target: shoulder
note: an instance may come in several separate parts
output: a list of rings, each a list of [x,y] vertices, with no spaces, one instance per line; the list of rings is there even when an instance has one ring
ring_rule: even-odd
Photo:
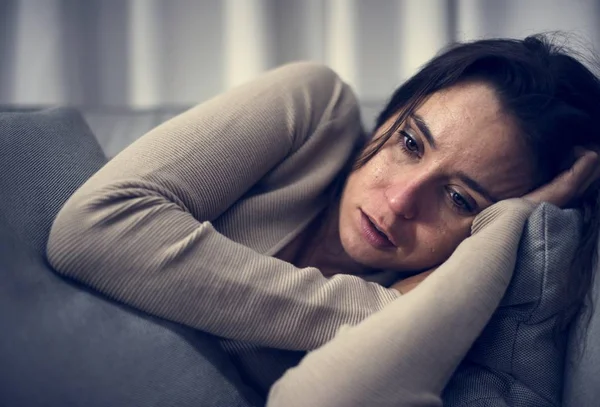
[[[272,70],[272,73],[284,79],[294,81],[295,84],[303,86],[315,86],[315,89],[319,89],[324,91],[331,90],[338,83],[342,81],[338,74],[332,68],[320,63],[308,61],[298,61],[282,65]]]
[[[294,124],[294,132],[297,136],[294,143],[296,148],[312,137],[316,136],[339,139],[340,138],[349,137],[354,140],[362,134],[362,127],[358,100],[352,88],[342,80],[334,70],[327,66],[319,63],[302,61],[286,64],[273,70],[268,74],[273,81],[274,88],[277,88],[280,95],[289,100],[288,106],[302,107],[290,113],[295,117]]]
[[[346,105],[358,106],[357,97],[351,87],[343,81],[337,73],[331,68],[325,65],[313,62],[302,61],[304,62],[295,62],[280,66],[272,71],[271,75],[278,78],[281,85],[292,91],[299,92],[308,97],[314,102],[321,101],[328,104],[332,99],[336,102],[342,102]]]

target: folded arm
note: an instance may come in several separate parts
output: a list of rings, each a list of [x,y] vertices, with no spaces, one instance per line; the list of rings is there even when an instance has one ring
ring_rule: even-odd
[[[315,195],[302,198],[315,201],[343,166],[361,132],[358,108],[352,91],[328,68],[301,62],[283,67],[186,112],[145,135],[112,160],[75,193],[60,212],[51,230],[47,251],[49,261],[59,273],[82,282],[114,299],[149,313],[227,338],[253,342],[264,346],[301,350],[313,349],[330,340],[340,325],[357,323],[397,297],[398,292],[343,274],[326,280],[316,268],[298,269],[288,263],[257,252],[218,233],[213,226],[214,221],[241,199],[250,198],[255,193],[276,193],[283,199],[295,199],[287,190],[306,191]],[[287,166],[295,170],[283,180],[269,178],[275,168]],[[291,164],[301,149],[314,148],[305,157],[314,156],[312,162]],[[327,154],[327,161],[318,155]]]
[[[307,355],[298,367],[289,370],[271,389],[268,406],[272,407],[317,406],[322,407],[363,406],[442,406],[440,394],[456,368],[495,311],[511,279],[523,226],[534,205],[521,199],[501,202],[487,209],[475,221],[472,236],[464,241],[450,258],[413,290],[353,327],[345,327],[332,341]]]

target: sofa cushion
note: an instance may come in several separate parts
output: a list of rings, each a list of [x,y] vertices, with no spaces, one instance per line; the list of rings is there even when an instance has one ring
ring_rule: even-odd
[[[514,276],[500,306],[449,383],[444,394],[444,406],[561,406],[567,334],[556,336],[555,328],[560,312],[566,308],[564,292],[566,277],[576,274],[569,272],[580,239],[581,227],[581,216],[576,210],[562,210],[549,204],[542,204],[532,213],[525,227],[520,246]]]
[[[591,304],[578,317],[573,325],[569,339],[565,375],[563,406],[568,407],[594,406],[600,404],[600,313],[598,309],[600,305],[600,277],[596,274],[591,291]]]
[[[58,108],[32,112],[0,112],[0,189],[2,196],[0,203],[0,213],[4,214],[15,233],[38,253],[43,254],[52,221],[66,200],[80,185],[103,165],[106,161],[101,149],[89,128],[77,111],[65,108]]]
[[[215,338],[207,334],[149,317],[104,300],[82,287],[67,283],[56,276],[36,253],[14,237],[9,227],[0,218],[0,324],[2,332],[0,339],[0,405],[13,407],[70,406],[102,407],[107,406],[241,406],[258,405],[258,399],[250,404],[252,393],[242,385],[227,355],[223,352]]]
[[[110,301],[54,273],[45,261],[44,250],[52,220],[66,199],[92,174],[103,165],[105,160],[90,130],[77,112],[69,109],[54,109],[31,113],[0,113],[0,255],[0,406],[62,406],[243,406],[256,405],[261,402],[252,391],[243,385],[231,362],[214,337],[179,325],[148,316]]]

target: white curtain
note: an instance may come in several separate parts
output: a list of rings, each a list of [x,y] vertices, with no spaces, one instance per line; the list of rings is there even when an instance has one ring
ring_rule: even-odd
[[[391,91],[448,42],[494,36],[522,37],[538,31],[563,30],[576,33],[583,41],[600,48],[600,0],[0,0],[0,104],[21,105],[65,104],[92,107],[130,107],[185,106],[202,101],[230,87],[250,79],[266,69],[293,60],[314,60],[330,65],[353,86],[361,99],[367,103],[381,103],[390,95]]]

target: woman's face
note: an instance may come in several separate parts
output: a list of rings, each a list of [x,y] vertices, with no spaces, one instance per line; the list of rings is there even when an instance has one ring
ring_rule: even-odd
[[[417,271],[433,267],[446,260],[462,240],[468,236],[473,219],[480,211],[500,200],[524,195],[532,186],[533,172],[530,156],[511,118],[503,112],[494,90],[484,83],[472,82],[454,86],[431,95],[365,165],[350,174],[343,192],[340,207],[340,238],[345,251],[356,261],[369,267],[402,271]],[[379,137],[391,128],[398,116],[394,116],[377,131],[374,137]],[[376,230],[380,228],[387,237]]]

